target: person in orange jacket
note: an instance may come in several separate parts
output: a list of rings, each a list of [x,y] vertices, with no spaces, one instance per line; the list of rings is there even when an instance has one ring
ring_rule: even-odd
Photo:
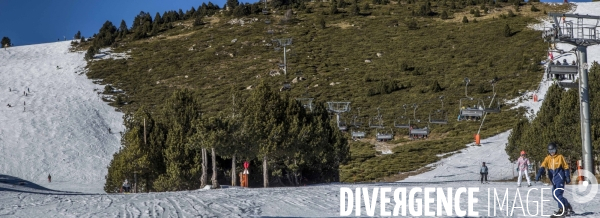
[[[570,169],[567,163],[562,155],[557,153],[557,145],[551,142],[548,146],[548,154],[542,163],[541,166],[536,175],[536,181],[539,181],[542,173],[548,168],[548,176],[552,183],[552,191],[554,199],[557,201],[559,209],[558,211],[554,213],[554,216],[559,216],[564,215],[567,213],[572,214],[573,212],[572,208],[570,204],[567,199],[563,196],[565,185],[570,183]]]

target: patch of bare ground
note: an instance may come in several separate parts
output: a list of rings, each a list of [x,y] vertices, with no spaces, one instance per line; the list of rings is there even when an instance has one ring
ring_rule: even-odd
[[[519,12],[516,11],[516,7],[514,5],[506,6],[501,8],[497,8],[491,7],[487,14],[480,10],[481,14],[481,17],[476,17],[472,14],[470,14],[470,8],[466,8],[465,12],[454,13],[452,18],[444,20],[439,19],[444,22],[454,22],[458,23],[462,22],[463,17],[466,16],[470,23],[475,19],[479,20],[494,19],[498,19],[503,14],[508,14],[509,9],[515,14],[521,16],[539,18],[544,18],[548,16],[542,12],[566,12],[577,6],[573,4],[551,4],[545,3],[533,2],[519,7]],[[536,12],[531,11],[531,5],[540,10]],[[477,7],[470,7],[476,10],[481,8]]]
[[[434,168],[428,167],[423,167],[414,171],[404,172],[400,172],[400,173],[385,177],[380,180],[380,182],[395,182],[403,180],[410,176],[417,175],[427,172],[433,169]]]

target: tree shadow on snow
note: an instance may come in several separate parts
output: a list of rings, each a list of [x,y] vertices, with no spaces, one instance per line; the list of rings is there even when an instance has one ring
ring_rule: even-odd
[[[8,175],[0,174],[0,192],[5,191],[27,193],[35,194],[56,195],[95,195],[93,194],[89,194],[76,192],[72,192],[60,191],[49,189],[29,181],[24,180],[17,177],[10,176]]]

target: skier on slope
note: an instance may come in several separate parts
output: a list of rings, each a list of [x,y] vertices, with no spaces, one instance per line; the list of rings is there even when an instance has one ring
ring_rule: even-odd
[[[481,183],[483,184],[485,178],[485,182],[488,183],[487,174],[488,176],[488,169],[485,163],[486,162],[483,162],[481,168],[480,167]]]
[[[564,191],[565,183],[570,184],[570,174],[569,167],[564,158],[561,154],[557,154],[557,145],[551,142],[548,146],[548,150],[549,154],[544,160],[541,165],[541,166],[536,175],[536,181],[540,181],[540,175],[548,168],[548,176],[552,183],[552,191],[554,199],[556,200],[558,204],[559,210],[552,215],[557,218],[566,214],[570,214],[574,213],[570,204],[567,200],[563,195]]]
[[[519,171],[518,183],[518,187],[521,187],[522,175],[523,173],[525,177],[526,177],[528,185],[528,187],[532,185],[531,184],[528,172],[528,167],[530,163],[528,158],[526,157],[526,153],[525,151],[521,151],[520,155],[521,155],[517,161],[517,166],[518,166],[517,170]]]
[[[48,178],[49,184],[51,181],[51,175],[49,173]]]

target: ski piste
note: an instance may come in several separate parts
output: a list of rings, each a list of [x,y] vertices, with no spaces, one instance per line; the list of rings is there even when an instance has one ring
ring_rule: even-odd
[[[515,181],[504,181],[511,178],[513,169],[507,159],[503,146],[510,131],[482,140],[483,146],[469,146],[461,152],[434,164],[435,170],[410,177],[397,183],[327,184],[297,187],[258,189],[225,188],[217,190],[203,190],[157,193],[95,194],[102,192],[107,163],[120,145],[117,134],[97,133],[93,130],[112,128],[112,133],[122,131],[122,115],[101,101],[93,89],[103,87],[94,84],[84,76],[78,74],[83,71],[82,54],[68,52],[68,41],[36,45],[11,47],[4,53],[0,52],[0,88],[3,92],[0,101],[20,105],[22,98],[29,99],[26,110],[9,111],[6,107],[0,109],[0,187],[0,216],[17,217],[46,217],[50,216],[85,217],[184,216],[189,217],[206,216],[229,217],[274,216],[293,216],[339,217],[339,187],[359,188],[363,187],[372,188],[386,186],[394,188],[437,187],[441,188],[478,187],[481,191],[475,196],[484,202],[487,198],[487,188],[508,189],[511,199],[517,188]],[[570,216],[600,217],[600,201],[597,196],[593,201],[583,204],[572,204],[576,213]],[[490,164],[490,181],[480,185],[477,171],[482,160]],[[592,14],[600,11],[597,3],[578,3],[577,14]],[[529,107],[527,111],[538,112],[540,103],[526,101],[516,105]],[[590,62],[598,59],[599,48],[589,47]],[[88,146],[99,142],[82,140],[79,130],[85,132],[85,139],[99,140],[104,147],[98,148]],[[545,195],[551,201],[543,203],[546,210],[555,209],[556,205],[551,196]],[[69,123],[52,123],[53,117],[69,116]],[[31,123],[44,123],[43,118],[49,120],[46,125],[36,129]],[[3,62],[12,59],[24,59],[19,64]],[[474,208],[486,217],[486,207]],[[22,93],[25,89],[31,95],[23,97],[12,92]],[[48,183],[46,179],[48,172],[52,173],[52,182]],[[529,188],[549,187],[538,183]],[[51,151],[58,151],[47,156],[41,153]],[[535,195],[530,200],[540,200],[540,195]],[[11,93],[4,93],[7,88],[11,87]],[[70,131],[61,131],[63,125]],[[41,58],[45,53],[52,57]],[[97,125],[89,130],[88,125]],[[54,138],[65,138],[63,142]],[[525,191],[529,187],[520,187]],[[88,133],[97,134],[92,137]]]

